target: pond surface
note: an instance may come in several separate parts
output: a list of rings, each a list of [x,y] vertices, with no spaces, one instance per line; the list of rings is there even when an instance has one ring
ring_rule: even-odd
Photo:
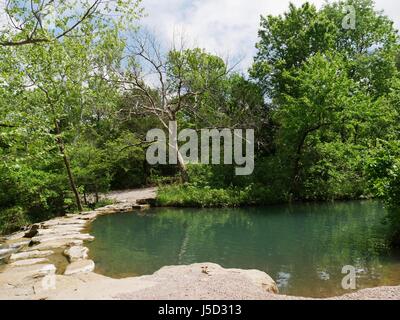
[[[341,288],[342,279],[345,275],[341,273],[343,266],[348,265],[356,266],[357,272],[357,289],[386,285],[400,285],[400,252],[389,251],[384,244],[384,231],[381,221],[386,212],[379,202],[364,201],[317,204],[304,204],[238,209],[152,209],[142,214],[137,213],[112,215],[100,217],[92,224],[90,233],[97,239],[89,245],[90,253],[96,264],[97,272],[116,278],[151,274],[166,265],[189,264],[199,262],[214,262],[228,268],[259,269],[269,274],[277,283],[281,293],[293,295],[313,297],[325,297],[349,293]]]

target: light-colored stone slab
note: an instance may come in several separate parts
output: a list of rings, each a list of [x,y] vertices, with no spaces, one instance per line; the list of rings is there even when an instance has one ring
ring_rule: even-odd
[[[26,232],[27,231],[23,231],[15,233],[14,233],[10,235],[5,237],[6,240],[18,240],[24,238],[24,236]]]
[[[43,277],[49,275],[55,274],[57,268],[52,264],[35,264],[37,265],[21,266],[17,267],[8,265],[4,271],[4,272],[0,273],[0,284],[4,280],[18,279],[20,281],[27,280],[27,278],[36,278]]]
[[[88,273],[94,271],[95,267],[95,263],[91,260],[79,260],[68,265],[64,273],[64,275],[73,275],[83,273]]]
[[[83,225],[87,223],[86,221],[77,219],[75,218],[65,218],[63,219],[58,219],[50,220],[46,222],[43,224],[45,227],[49,227],[59,225]]]
[[[14,262],[20,260],[30,259],[41,258],[47,257],[55,253],[54,252],[49,250],[45,251],[33,250],[35,251],[31,251],[16,253],[12,254],[9,259],[11,261],[9,262]]]
[[[65,239],[63,240],[51,241],[43,243],[33,246],[26,250],[26,251],[43,250],[50,250],[72,246],[78,246],[83,244],[82,240]]]
[[[85,247],[79,246],[74,246],[70,248],[69,248],[64,251],[64,254],[68,259],[70,263],[81,260],[84,260],[88,258],[88,255],[89,249]]]
[[[85,234],[78,233],[74,234],[60,235],[56,234],[52,235],[38,236],[31,239],[34,244],[43,243],[68,239],[74,240],[93,241],[94,237],[88,234]]]
[[[10,266],[18,267],[22,266],[26,266],[38,264],[45,263],[49,262],[49,260],[45,258],[34,258],[36,259],[32,259],[20,260],[10,263]]]

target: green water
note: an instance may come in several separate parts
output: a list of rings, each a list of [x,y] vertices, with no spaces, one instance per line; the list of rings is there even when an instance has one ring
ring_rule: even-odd
[[[384,232],[380,222],[385,213],[382,205],[376,202],[359,202],[316,204],[302,204],[256,208],[230,209],[153,209],[142,214],[133,213],[104,216],[97,219],[93,224],[90,231],[97,239],[89,245],[91,257],[96,261],[97,272],[116,278],[137,275],[151,274],[166,265],[189,264],[197,262],[214,262],[228,268],[258,269],[267,272],[278,284],[281,293],[314,297],[326,297],[350,292],[341,288],[343,265],[354,265],[357,269],[357,289],[385,285],[400,285],[400,253],[386,250],[384,240]]]

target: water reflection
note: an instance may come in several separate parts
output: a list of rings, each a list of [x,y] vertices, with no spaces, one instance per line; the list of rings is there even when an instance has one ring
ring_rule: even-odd
[[[304,204],[258,208],[232,209],[156,209],[149,211],[146,215],[124,214],[100,217],[92,226],[92,234],[97,238],[90,246],[91,254],[94,258],[99,272],[116,277],[150,274],[165,265],[188,264],[196,262],[214,262],[226,267],[231,267],[263,270],[276,280],[282,293],[320,297],[343,293],[340,282],[344,276],[341,272],[344,265],[354,265],[358,270],[358,288],[378,286],[400,284],[400,254],[386,250],[381,221],[384,211],[381,205],[375,202],[347,202],[349,203]]]

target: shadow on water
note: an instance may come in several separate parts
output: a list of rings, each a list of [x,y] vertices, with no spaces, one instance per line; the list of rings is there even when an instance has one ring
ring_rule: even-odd
[[[380,203],[368,201],[356,202],[287,205],[255,208],[227,209],[153,209],[143,214],[121,214],[101,217],[92,224],[91,232],[97,239],[89,245],[91,255],[96,263],[98,272],[115,278],[130,276],[151,274],[166,265],[189,264],[197,262],[214,262],[228,268],[258,269],[266,272],[279,283],[280,293],[314,297],[326,297],[349,292],[341,288],[343,266],[348,265],[356,266],[357,272],[357,289],[382,285],[400,285],[400,253],[391,251],[385,245],[385,230],[381,222],[386,212]]]

